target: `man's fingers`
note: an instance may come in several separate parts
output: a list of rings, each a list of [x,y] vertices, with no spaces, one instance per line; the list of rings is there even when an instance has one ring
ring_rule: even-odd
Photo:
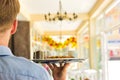
[[[52,71],[54,68],[55,67],[51,64],[47,64]]]
[[[58,69],[62,68],[63,70],[63,71],[67,69],[70,65],[70,63],[60,63],[60,67],[59,67],[55,64],[47,64],[51,70],[57,69],[60,68]]]
[[[60,63],[60,67],[63,67],[63,63]]]
[[[66,68],[70,66],[70,63],[65,63],[64,66]]]
[[[54,62],[53,64],[54,68],[57,67],[57,66]]]
[[[70,65],[70,63],[65,63],[63,67],[63,70],[66,70]]]
[[[60,63],[60,68],[62,65],[62,63]]]

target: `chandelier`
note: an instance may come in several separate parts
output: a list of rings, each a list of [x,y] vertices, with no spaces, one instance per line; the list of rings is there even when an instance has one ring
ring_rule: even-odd
[[[76,20],[78,17],[79,16],[75,13],[73,13],[69,15],[68,14],[65,10],[65,12],[62,12],[62,5],[60,0],[59,2],[59,10],[54,16],[50,13],[44,15],[46,21],[53,21],[60,20],[58,21],[66,20],[73,21],[71,20]]]

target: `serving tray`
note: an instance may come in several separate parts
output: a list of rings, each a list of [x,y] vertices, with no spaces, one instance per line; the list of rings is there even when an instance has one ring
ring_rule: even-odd
[[[56,58],[52,59],[48,59],[44,60],[38,59],[31,60],[37,63],[65,63],[78,62],[82,62],[86,60],[87,59],[75,58]]]

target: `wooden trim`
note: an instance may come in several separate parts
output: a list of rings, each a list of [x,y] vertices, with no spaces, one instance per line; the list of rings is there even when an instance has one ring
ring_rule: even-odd
[[[83,26],[84,28],[84,25],[89,21],[85,20],[87,21],[83,21],[76,30],[76,31],[78,34]]]
[[[91,18],[92,17],[94,18],[97,17],[101,12],[105,12],[103,11],[107,8],[106,7],[110,6],[111,2],[112,4],[114,0],[98,0],[92,10],[88,13],[90,17]]]
[[[60,35],[60,31],[45,31],[44,34],[49,35]],[[62,31],[62,35],[76,35],[76,31]]]

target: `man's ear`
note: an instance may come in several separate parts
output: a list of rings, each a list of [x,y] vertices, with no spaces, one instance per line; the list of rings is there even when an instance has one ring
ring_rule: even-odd
[[[16,20],[15,19],[12,25],[11,34],[14,34],[15,33],[17,29],[18,21]]]

